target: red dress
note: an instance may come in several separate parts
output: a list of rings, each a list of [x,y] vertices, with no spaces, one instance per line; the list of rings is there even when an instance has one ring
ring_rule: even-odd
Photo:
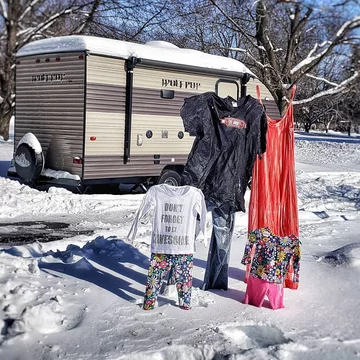
[[[253,167],[248,222],[248,232],[267,227],[275,234],[280,237],[292,235],[299,236],[298,212],[294,152],[294,134],[293,101],[295,90],[295,85],[292,89],[290,101],[284,116],[276,120],[267,116],[268,131],[266,137],[266,151],[261,158],[257,158]],[[285,282],[285,287],[296,288],[298,284],[291,281],[292,274],[290,266]],[[259,88],[257,88],[258,96],[260,102],[260,95]],[[249,274],[249,265],[247,270],[246,281]]]

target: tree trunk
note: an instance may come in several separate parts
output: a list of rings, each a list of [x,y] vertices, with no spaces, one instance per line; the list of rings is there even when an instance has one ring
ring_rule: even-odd
[[[280,114],[282,116],[284,115],[286,111],[289,104],[287,101],[281,99],[286,96],[286,93],[285,93],[279,98],[277,103]]]
[[[6,142],[9,138],[9,126],[10,120],[13,114],[13,99],[12,94],[14,87],[15,78],[14,71],[15,56],[17,43],[18,13],[20,6],[19,0],[12,0],[8,2],[8,16],[6,20],[6,35],[7,39],[5,51],[4,65],[0,74],[0,96],[4,99],[0,106],[0,134]]]
[[[3,117],[5,118],[1,118],[0,125],[0,136],[2,136],[5,141],[8,141],[9,139],[9,135],[10,121],[12,116],[12,112],[13,111],[9,112]]]
[[[351,126],[352,124],[350,120],[347,128],[348,134],[348,136],[351,136]]]

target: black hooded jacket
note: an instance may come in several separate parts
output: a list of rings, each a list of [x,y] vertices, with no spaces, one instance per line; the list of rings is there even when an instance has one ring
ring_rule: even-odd
[[[196,136],[181,178],[181,184],[194,186],[202,190],[207,201],[214,206],[219,207],[224,204],[232,205],[237,211],[245,211],[245,202],[244,197],[247,185],[252,173],[253,165],[257,155],[261,156],[266,150],[266,136],[267,126],[266,117],[263,106],[254,98],[249,95],[236,101],[229,97],[223,99],[212,92],[186,98],[180,112],[183,120],[185,131],[192,136]],[[243,128],[228,127],[219,121],[225,118],[239,119]]]

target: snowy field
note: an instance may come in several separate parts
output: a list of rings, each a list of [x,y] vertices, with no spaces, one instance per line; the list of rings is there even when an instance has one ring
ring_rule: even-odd
[[[229,291],[200,291],[208,249],[202,244],[198,245],[195,259],[192,309],[186,312],[178,308],[174,289],[168,289],[158,298],[158,307],[152,311],[144,311],[141,307],[147,273],[151,223],[144,223],[138,230],[138,238],[132,243],[127,243],[125,239],[143,194],[113,195],[83,195],[73,194],[63,189],[51,188],[46,192],[37,191],[5,177],[12,155],[13,143],[0,141],[0,240],[11,236],[20,243],[27,240],[22,234],[39,234],[39,240],[48,224],[56,225],[57,241],[49,242],[34,241],[26,245],[0,245],[0,360],[102,359],[195,360],[206,359],[277,360],[343,360],[360,359],[360,238],[360,138],[344,136],[333,133],[328,135],[296,133],[296,166],[302,255],[299,290],[285,290],[284,309],[272,310],[266,306],[259,308],[242,304],[245,293],[244,266],[240,264],[246,240],[247,226],[247,214],[237,213],[231,253]]]

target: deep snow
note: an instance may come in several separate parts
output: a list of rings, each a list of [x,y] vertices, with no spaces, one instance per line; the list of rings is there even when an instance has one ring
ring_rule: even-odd
[[[247,214],[237,213],[232,246],[229,291],[200,291],[204,273],[207,250],[203,243],[198,244],[195,259],[192,310],[185,312],[176,306],[176,295],[172,287],[159,297],[158,306],[154,311],[143,311],[141,307],[147,272],[151,221],[141,224],[134,243],[128,243],[125,239],[143,194],[113,195],[77,195],[60,188],[51,188],[46,192],[33,189],[5,177],[12,155],[12,140],[6,143],[0,140],[0,237],[4,239],[10,234],[42,233],[48,222],[66,224],[68,231],[57,229],[58,234],[70,237],[47,243],[33,242],[24,246],[0,245],[0,360],[23,359],[176,359],[180,360],[217,359],[307,359],[351,360],[360,358],[360,287],[359,283],[360,267],[359,213],[360,203],[360,139],[332,133],[328,136],[296,133],[296,163],[302,255],[299,290],[285,290],[285,308],[274,311],[265,306],[260,308],[242,304],[246,287],[243,281],[245,268],[240,263],[246,240],[247,226]]]

